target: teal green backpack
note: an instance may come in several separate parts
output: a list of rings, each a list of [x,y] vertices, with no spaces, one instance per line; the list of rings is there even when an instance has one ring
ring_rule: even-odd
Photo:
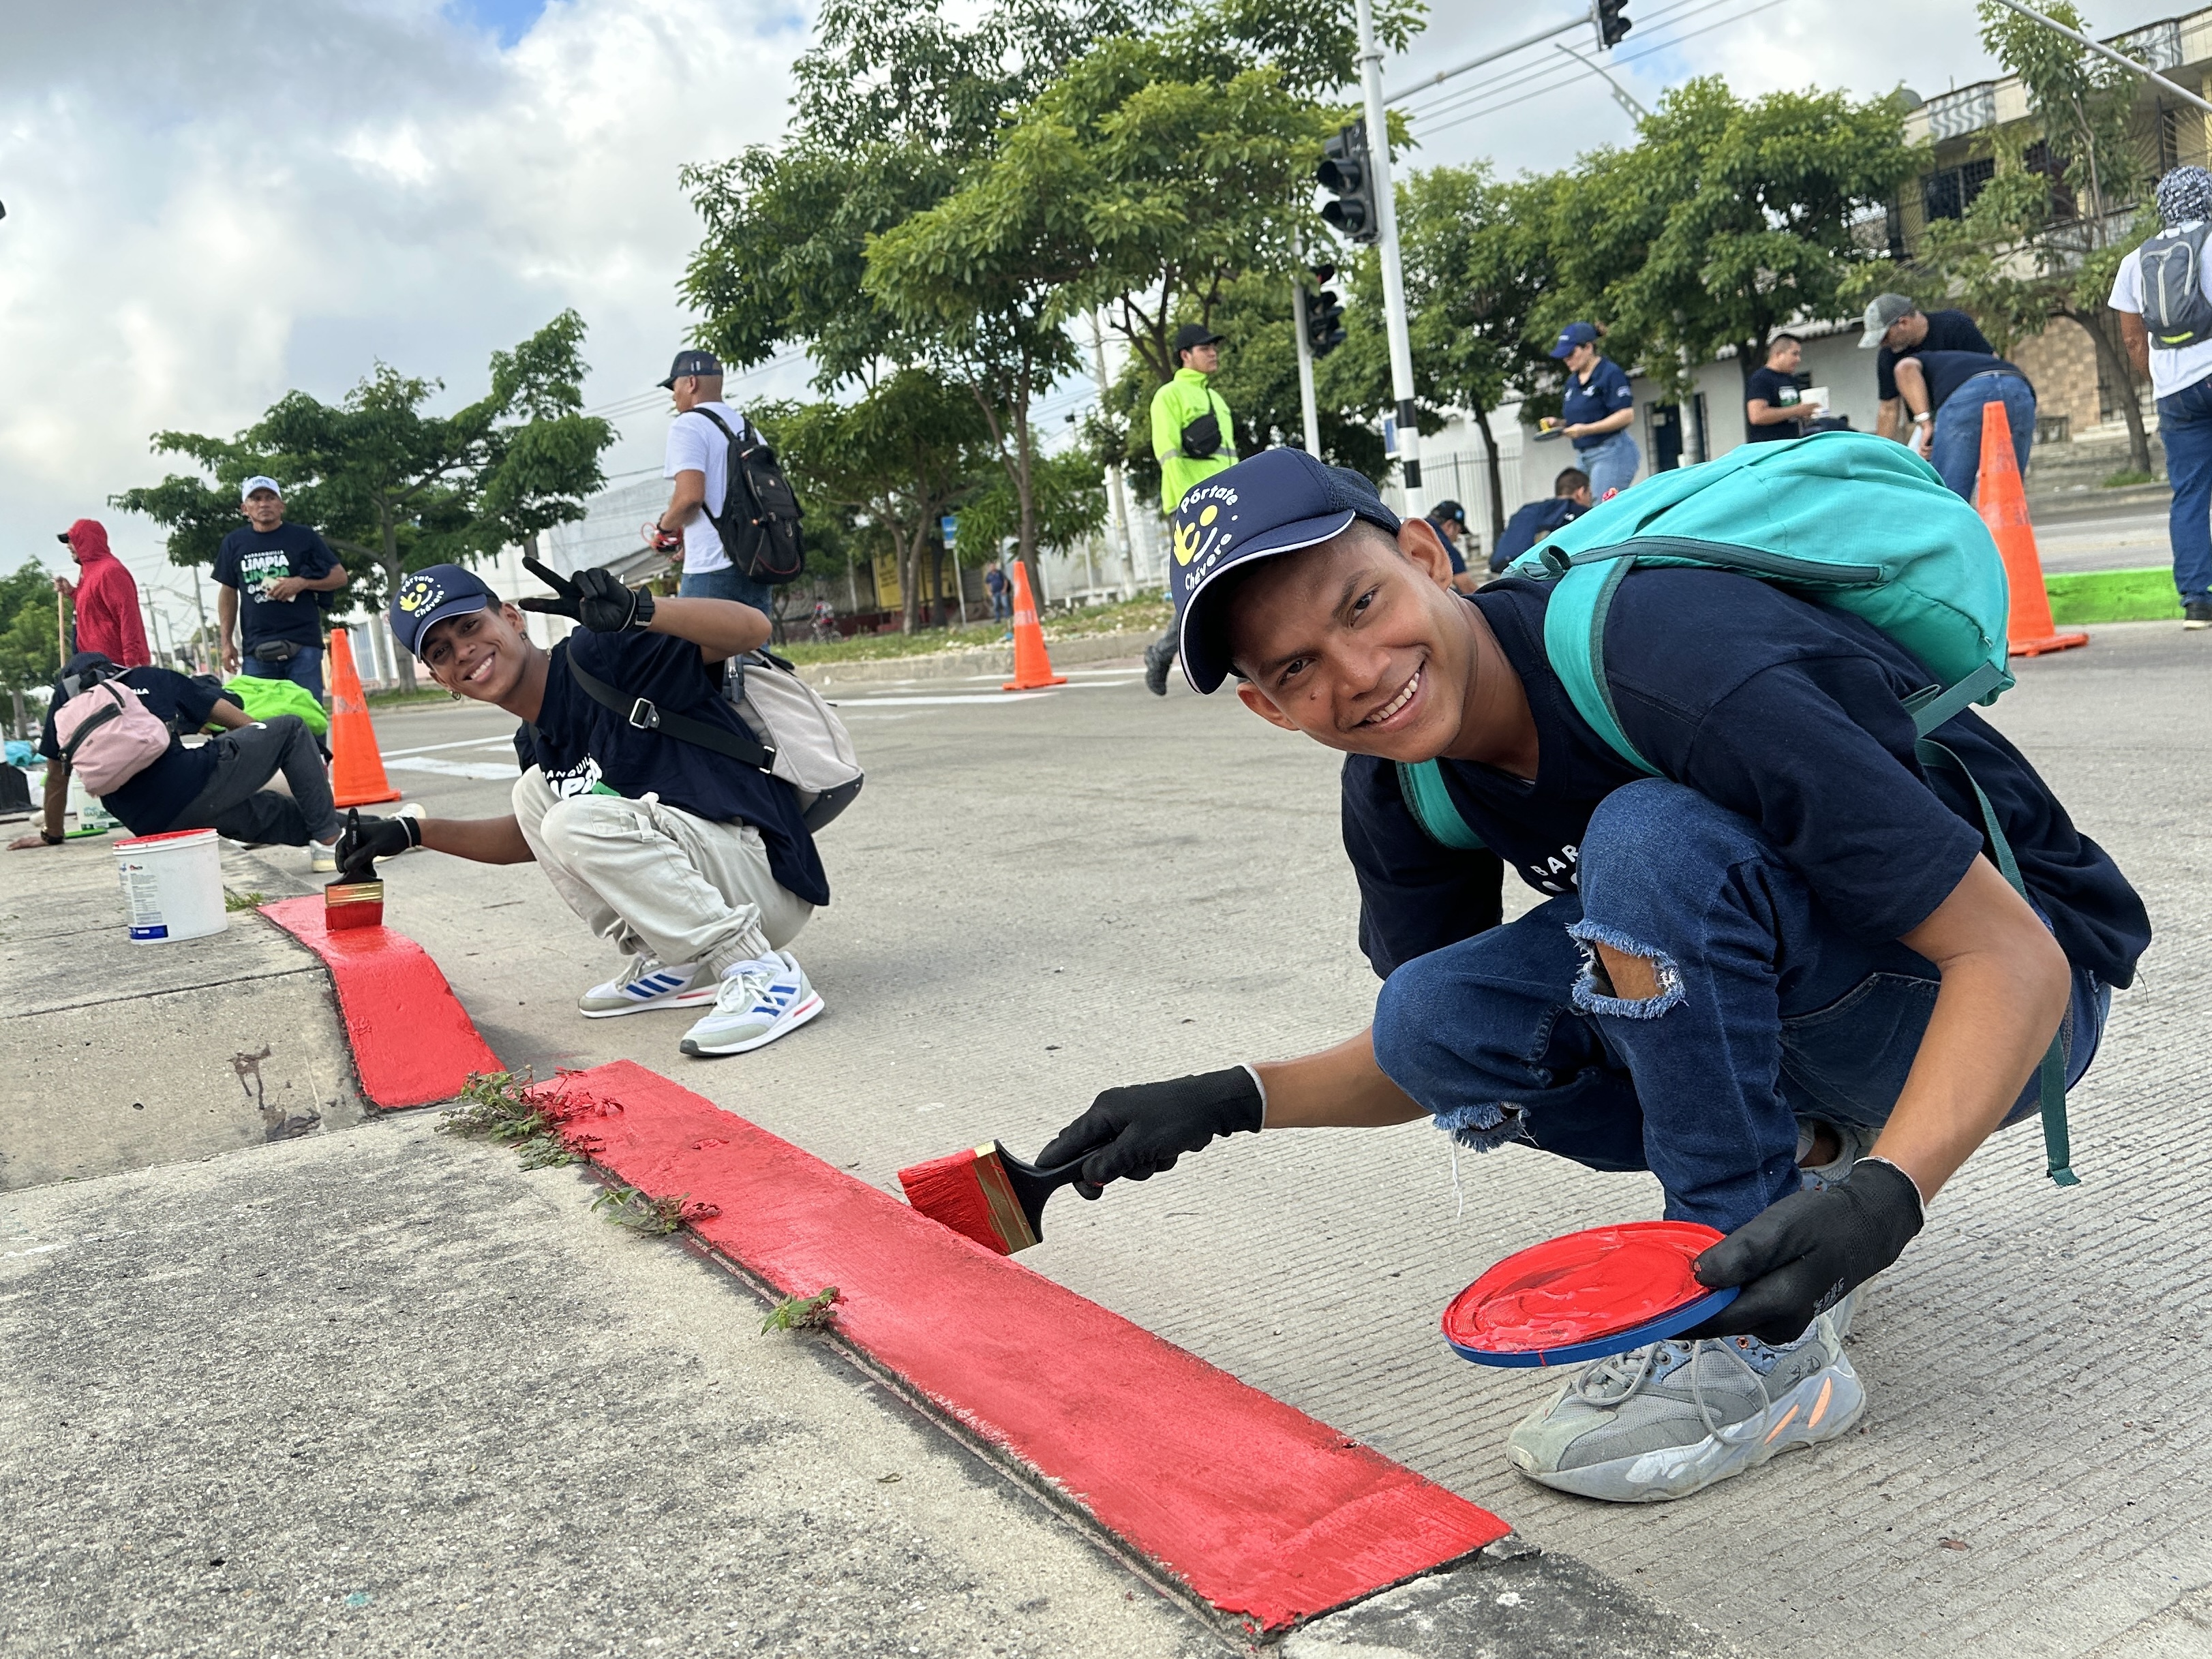
[[[1718,460],[1657,475],[1595,507],[1511,565],[1510,574],[1557,582],[1546,612],[1545,653],[1577,712],[1626,763],[1656,775],[1623,732],[1601,670],[1606,622],[1618,586],[1638,566],[1682,566],[1728,570],[1752,576],[1869,621],[1922,662],[1939,681],[1906,701],[1917,725],[1920,762],[1963,778],[1980,805],[1990,847],[2004,877],[2026,897],[2016,863],[1990,803],[1954,754],[1927,735],[1971,703],[1990,703],[2015,682],[2007,669],[2008,588],[2002,561],[1978,514],[1907,447],[1869,434],[1834,431],[1786,441],[1744,445]],[[1462,851],[1483,845],[1452,804],[1437,762],[1398,764],[1407,806],[1431,840]],[[2040,1068],[2040,1091],[2051,1179],[2070,1186],[2063,1051],[2056,1037]]]

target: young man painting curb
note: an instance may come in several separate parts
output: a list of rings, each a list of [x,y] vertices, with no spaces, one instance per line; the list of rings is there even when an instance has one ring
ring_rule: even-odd
[[[1310,1057],[1108,1091],[1038,1156],[1044,1168],[1082,1158],[1086,1183],[1145,1178],[1237,1130],[1388,1125],[1425,1116],[1477,1150],[1515,1140],[1602,1170],[1650,1170],[1673,1218],[1706,1223],[1729,1236],[1699,1260],[1700,1279],[1743,1293],[1705,1328],[1586,1369],[1510,1435],[1515,1465],[1545,1485],[1618,1502],[1673,1498],[1851,1426],[1864,1395],[1841,1346],[1856,1287],[1898,1258],[1945,1182],[1995,1128],[2036,1111],[2039,1060],[2060,1092],[2088,1066],[2112,988],[2128,985],[2150,931],[2140,899],[2015,750],[1971,712],[1935,727],[1991,800],[2030,896],[2024,901],[1988,857],[1974,795],[1917,759],[1911,698],[1932,676],[1872,624],[1748,576],[1711,568],[1632,568],[1611,597],[1597,672],[1620,726],[1656,776],[1631,766],[1583,716],[1546,650],[1546,610],[1559,584],[1513,575],[1466,598],[1450,592],[1449,556],[1425,520],[1399,521],[1364,480],[1286,450],[1246,460],[1191,492],[1175,515],[1175,596],[1184,672],[1201,694],[1237,675],[1239,698],[1261,718],[1343,751],[1343,834],[1361,889],[1360,945],[1384,983],[1371,1029]],[[1446,846],[1398,768],[1431,762],[1467,840]],[[1500,879],[1509,864],[1548,902],[1502,926]],[[1909,489],[1942,497],[1933,472],[1898,457]]]
[[[724,662],[767,644],[769,622],[753,606],[718,598],[655,599],[596,568],[564,579],[532,560],[529,567],[556,591],[524,607],[571,617],[581,626],[548,653],[528,638],[522,615],[462,567],[442,564],[409,574],[394,594],[389,611],[392,633],[447,690],[518,715],[517,754],[525,769],[514,791],[514,815],[492,820],[394,819],[343,837],[338,853],[348,880],[363,879],[374,861],[418,845],[487,864],[538,862],[571,909],[633,958],[626,972],[582,994],[579,1012],[594,1018],[665,1007],[704,1008],[679,1045],[696,1058],[744,1053],[782,1036],[821,1012],[823,1003],[785,946],[829,896],[826,878],[792,788],[774,775],[659,730],[664,715],[737,732],[743,728],[719,689]],[[605,703],[579,676],[588,675],[629,707],[629,718]]]

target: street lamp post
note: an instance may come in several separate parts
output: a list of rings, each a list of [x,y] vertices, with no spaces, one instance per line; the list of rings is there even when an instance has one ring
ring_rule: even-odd
[[[1369,160],[1378,228],[1377,246],[1383,292],[1399,457],[1408,516],[1420,516],[1425,506],[1419,457],[1419,441],[1413,370],[1390,165],[1387,115],[1382,76],[1382,56],[1374,30],[1372,0],[1357,0],[1358,39],[1367,129]]]

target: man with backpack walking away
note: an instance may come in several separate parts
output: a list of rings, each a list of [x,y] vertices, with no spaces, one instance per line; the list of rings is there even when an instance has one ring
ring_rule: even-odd
[[[1082,1192],[1153,1176],[1234,1132],[1431,1121],[1476,1152],[1514,1142],[1602,1170],[1650,1170],[1670,1218],[1724,1233],[1695,1263],[1700,1283],[1741,1294],[1702,1327],[1587,1367],[1510,1433],[1508,1455],[1528,1479],[1585,1496],[1629,1503],[1677,1498],[1854,1426],[1866,1395],[1843,1345],[1857,1287],[1899,1258],[1953,1172],[2001,1125],[2042,1114],[2051,1178],[2069,1182],[2063,1097],[2096,1052],[2112,989],[2130,984],[2150,932],[2142,900],[2016,749],[1967,708],[2003,690],[2006,588],[1988,530],[1926,464],[1875,436],[1838,432],[1738,450],[1603,501],[1474,596],[1451,592],[1447,552],[1425,520],[1400,520],[1364,479],[1291,449],[1264,452],[1194,489],[1176,514],[1177,626],[1185,674],[1201,695],[1236,675],[1238,698],[1260,718],[1342,752],[1342,831],[1362,900],[1358,943],[1383,983],[1370,1028],[1318,1054],[1108,1090],[1036,1157],[1041,1168],[1081,1161]],[[1502,925],[1501,876],[1510,866],[1546,902]]]
[[[222,836],[251,844],[311,845],[313,870],[334,872],[340,828],[325,766],[313,734],[296,714],[256,721],[205,682],[151,665],[122,669],[98,653],[81,652],[71,658],[58,678],[39,747],[48,761],[41,830],[9,843],[14,849],[62,843],[68,782],[75,769],[112,815],[137,836],[213,827]],[[181,738],[212,723],[225,729],[203,745],[187,746]],[[263,787],[281,773],[289,793]]]
[[[2124,342],[2137,370],[2151,378],[2172,490],[2169,530],[2174,577],[2188,630],[2212,627],[2212,270],[2207,270],[2206,240],[2212,229],[2212,172],[2191,165],[2167,172],[2157,187],[2155,200],[2163,230],[2122,259],[2109,301],[2120,317]]]
[[[444,689],[519,716],[515,743],[523,773],[513,790],[513,814],[495,819],[389,820],[343,838],[338,854],[348,879],[368,879],[374,860],[420,846],[485,864],[538,863],[569,908],[631,959],[623,973],[582,993],[579,1012],[597,1018],[673,1007],[697,1012],[678,1047],[696,1058],[745,1053],[783,1036],[822,1012],[823,1002],[786,946],[830,894],[796,790],[766,767],[731,757],[751,735],[722,689],[726,664],[766,645],[769,623],[757,607],[716,598],[655,599],[594,568],[565,579],[530,559],[555,596],[523,601],[526,609],[569,617],[580,625],[549,653],[529,638],[522,613],[463,567],[441,564],[407,575],[388,607],[392,632]]]
[[[647,532],[654,549],[681,557],[680,597],[726,599],[750,605],[774,622],[773,586],[797,576],[803,563],[797,504],[772,455],[743,415],[722,401],[723,367],[711,351],[689,349],[678,353],[662,387],[671,392],[677,413],[667,434],[664,476],[674,481],[670,502]]]

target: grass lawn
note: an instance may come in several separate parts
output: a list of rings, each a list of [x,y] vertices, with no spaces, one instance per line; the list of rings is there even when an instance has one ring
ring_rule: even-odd
[[[1006,624],[971,624],[964,629],[927,628],[915,633],[860,635],[829,644],[797,641],[775,647],[779,654],[799,665],[888,659],[994,647],[1006,640]],[[1050,614],[1042,619],[1042,629],[1048,642],[1107,634],[1130,633],[1158,635],[1167,627],[1172,611],[1164,595],[1151,595],[1121,604]]]

